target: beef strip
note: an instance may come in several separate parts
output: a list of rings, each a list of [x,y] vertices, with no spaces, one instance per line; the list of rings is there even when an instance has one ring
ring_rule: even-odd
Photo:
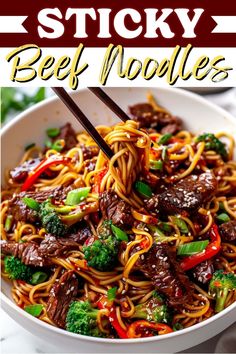
[[[219,231],[222,238],[222,241],[227,242],[236,243],[236,220],[232,220],[219,226]]]
[[[78,290],[78,281],[76,277],[73,273],[73,271],[66,271],[60,278],[58,282],[54,284],[50,292],[48,301],[47,306],[47,312],[48,316],[57,326],[61,328],[65,328],[66,317],[69,307],[70,303],[75,300]]]
[[[76,146],[78,142],[77,139],[75,130],[72,127],[70,123],[67,123],[61,127],[60,128],[60,134],[53,139],[54,142],[58,140],[62,139],[66,142],[65,143],[63,150],[67,150],[71,149]]]
[[[71,234],[70,232],[67,236],[67,238],[70,240],[80,244],[84,244],[86,240],[92,236],[93,235],[91,230],[89,226],[84,222],[79,222],[77,226],[76,224],[71,230]]]
[[[97,145],[93,145],[87,146],[83,144],[81,144],[80,147],[82,149],[83,155],[84,160],[88,160],[94,158],[92,157],[96,157],[99,153],[100,150],[98,146]]]
[[[140,103],[129,107],[129,111],[133,120],[137,121],[139,124],[140,128],[146,127],[147,128],[153,128],[157,126],[158,124],[158,114],[155,114],[155,111],[151,105],[147,103]]]
[[[65,199],[68,192],[74,188],[71,186],[66,187],[64,186],[60,186],[49,190],[41,191],[36,191],[38,192],[32,191],[22,192],[13,196],[13,197],[9,202],[9,214],[13,215],[14,219],[17,221],[23,221],[33,223],[37,221],[38,217],[36,211],[33,210],[26,206],[22,199],[22,198],[27,197],[33,198],[35,200],[40,203],[46,200],[51,197],[57,200],[61,200]]]
[[[61,257],[66,255],[69,251],[74,250],[78,250],[79,248],[79,244],[71,239],[67,238],[57,237],[50,234],[46,235],[44,240],[40,243],[39,250],[45,257]]]
[[[41,252],[40,247],[38,244],[32,241],[29,242],[19,243],[13,241],[9,241],[1,240],[1,250],[4,255],[11,255],[17,258],[21,259],[22,262],[26,265],[28,265],[38,267],[45,267],[50,266],[52,265],[52,261],[48,258],[47,259],[46,255]]]
[[[182,128],[182,123],[180,119],[176,117],[175,118],[175,122],[168,124],[165,126],[160,130],[160,133],[164,135],[165,134],[173,134],[173,135],[180,131]]]
[[[175,307],[183,304],[190,300],[192,295],[193,290],[193,286],[188,277],[181,268],[175,258],[175,254],[171,251],[169,245],[165,243],[154,243],[149,251],[141,255],[139,259],[136,264],[139,270],[144,273],[146,277],[152,281],[158,292],[159,292],[166,296],[168,301],[169,305]]]
[[[147,200],[145,200],[145,205],[147,210],[153,213],[158,214],[159,214],[159,195],[154,195],[154,196]]]
[[[134,220],[131,213],[131,208],[129,204],[128,204],[123,200],[119,198],[115,191],[110,189],[100,194],[100,209],[104,218],[112,220],[112,223],[117,226],[124,229],[129,229],[132,227]]]
[[[129,107],[130,114],[132,119],[138,122],[140,128],[155,128],[163,134],[169,133],[174,134],[182,129],[182,123],[179,118],[167,113],[156,111],[150,104],[146,103],[137,104],[133,106]]]
[[[21,198],[25,196],[32,198],[38,202],[40,203],[46,200],[51,197],[56,200],[61,200],[65,199],[69,191],[70,191],[73,189],[73,185],[69,186],[65,186],[61,185],[60,186],[42,191],[31,191],[23,192],[17,195],[18,196]]]
[[[212,260],[209,259],[202,262],[195,267],[190,271],[190,274],[192,274],[194,279],[198,281],[199,283],[204,284],[204,285],[208,283],[212,277],[214,272],[214,268]]]
[[[95,169],[96,163],[96,159],[94,156],[92,159],[86,160],[84,161],[83,166],[83,167],[87,169],[88,172],[94,171]]]
[[[36,159],[31,159],[27,160],[22,164],[16,167],[10,171],[10,176],[15,183],[23,183],[26,179],[28,176],[29,172],[30,172],[36,168],[42,160],[41,158],[34,158]]]
[[[13,215],[14,220],[17,221],[22,221],[32,223],[36,223],[34,222],[38,221],[38,215],[36,211],[26,206],[21,197],[15,196],[9,201],[9,214]]]
[[[58,237],[48,234],[47,233],[44,240],[39,244],[35,242],[31,241],[30,242],[18,243],[13,241],[9,241],[1,240],[1,249],[3,254],[10,255],[21,259],[24,264],[43,267],[44,266],[50,266],[52,263],[49,257],[62,257],[66,255],[69,251],[74,250],[78,250],[80,245],[76,241],[69,237],[67,238]]]
[[[160,113],[159,116],[159,126],[161,127],[160,132],[161,134],[165,134],[169,133],[171,134],[175,134],[181,130],[183,129],[183,125],[181,119],[178,117],[170,115],[171,114]]]
[[[213,260],[213,264],[215,271],[218,270],[222,270],[222,260],[219,258],[217,257],[220,256],[220,254],[217,254],[219,255],[215,258]]]
[[[171,214],[175,214],[185,212],[191,214],[195,212],[206,202],[212,198],[215,194],[217,190],[217,180],[212,172],[208,171],[199,175],[191,175],[181,180],[171,187],[162,193],[154,196],[147,201],[146,206],[147,210],[154,212],[159,212]]]

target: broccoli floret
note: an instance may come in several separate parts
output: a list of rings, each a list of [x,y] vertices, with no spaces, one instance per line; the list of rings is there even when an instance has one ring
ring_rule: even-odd
[[[112,232],[111,226],[112,224],[111,220],[105,220],[99,228],[98,233],[99,239],[95,241],[92,245],[83,247],[85,259],[87,260],[89,266],[101,271],[107,271],[113,269],[117,261],[119,249],[119,244],[120,242]]]
[[[21,262],[21,260],[13,256],[8,256],[10,257],[5,257],[4,261],[5,271],[7,272],[10,279],[16,279],[25,281],[29,284],[33,273],[33,270],[28,266]]]
[[[91,330],[91,336],[95,337],[106,338],[107,338],[107,334],[100,331],[98,327],[95,327],[95,328]]]
[[[98,235],[100,239],[107,239],[111,234],[112,236],[111,224],[112,226],[112,221],[110,220],[104,220],[102,224],[100,226],[98,230]]]
[[[160,305],[161,304],[165,303],[165,299],[164,295],[163,295],[159,293],[155,290],[154,292],[153,290],[153,297],[157,300],[155,301],[159,301]]]
[[[214,150],[224,158],[226,158],[228,154],[224,143],[221,142],[214,134],[210,133],[206,133],[197,137],[196,141],[199,142],[203,141],[204,143],[205,141],[205,149],[206,151],[210,150]]]
[[[63,236],[67,233],[68,229],[68,228],[61,220],[59,216],[52,205],[50,200],[46,200],[46,201],[41,204],[40,203],[39,215],[43,226],[49,234],[50,233],[59,236]]]
[[[161,323],[166,323],[166,324],[170,323],[172,319],[172,315],[170,310],[166,304],[164,303],[163,299],[160,295],[155,292],[154,291],[153,295],[154,296],[144,303],[135,306],[135,311],[133,315],[131,316],[134,318],[138,318],[147,320],[152,322]]]
[[[44,202],[40,204],[39,211],[39,215],[42,224],[48,233],[54,234],[58,236],[63,236],[68,233],[70,227],[83,219],[85,215],[86,215],[97,210],[97,203],[90,203],[89,205],[77,206],[57,206],[52,204],[50,198]]]
[[[71,332],[78,333],[83,335],[92,336],[102,336],[102,335],[97,326],[97,315],[99,310],[92,308],[90,303],[87,301],[75,301],[70,304],[66,319],[66,329]]]
[[[215,310],[217,313],[223,310],[225,306],[225,302],[229,291],[232,290],[236,290],[236,275],[232,273],[226,273],[221,270],[219,270],[214,273],[209,285],[209,291],[216,299],[216,303]]]
[[[83,249],[85,258],[87,261],[89,266],[95,269],[102,271],[107,271],[113,269],[117,261],[118,251],[119,247],[118,246],[118,241],[114,238],[116,237],[109,236],[106,240],[100,241],[102,240],[96,240],[93,244],[89,246],[85,246]]]

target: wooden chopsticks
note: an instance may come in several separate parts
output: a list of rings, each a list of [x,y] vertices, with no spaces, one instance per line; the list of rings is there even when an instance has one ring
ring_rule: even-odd
[[[125,122],[130,119],[128,115],[109,97],[101,88],[97,87],[88,87],[88,89],[92,92],[104,103],[120,118],[123,122]]]
[[[61,87],[52,87],[53,90],[57,95],[63,102],[87,132],[94,140],[108,158],[109,159],[111,159],[114,155],[112,150],[100,135],[92,124],[68,93],[67,93],[65,89]]]

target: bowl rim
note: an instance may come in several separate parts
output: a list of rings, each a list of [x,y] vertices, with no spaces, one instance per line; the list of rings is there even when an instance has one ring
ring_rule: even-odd
[[[170,92],[174,90],[175,93],[180,96],[185,96],[186,99],[189,98],[199,102],[207,106],[213,110],[224,116],[228,120],[230,120],[236,127],[236,118],[232,114],[221,107],[216,105],[215,103],[209,101],[204,97],[194,92],[186,90],[182,88],[172,87],[131,87],[133,88],[127,87],[104,87],[103,90],[105,91],[111,89],[120,90],[124,89],[129,89],[129,92],[132,92],[134,90],[151,90],[155,91],[156,90],[166,92]],[[24,116],[34,112],[34,111],[54,102],[55,101],[59,102],[59,98],[55,95],[47,98],[42,101],[35,104],[18,114],[11,120],[1,127],[0,136],[3,136],[9,129],[20,121]],[[72,96],[79,92],[89,92],[88,88],[82,88],[74,91],[72,90],[68,90],[68,93],[72,95]]]
[[[9,298],[3,293],[1,288],[0,296],[0,300],[8,307],[15,311],[21,316],[23,316],[30,321],[33,321],[37,325],[42,327],[59,335],[65,335],[68,337],[88,342],[97,342],[111,344],[133,344],[164,341],[182,335],[190,333],[200,328],[203,328],[234,310],[236,315],[236,302],[232,304],[222,311],[209,318],[204,321],[179,331],[173,332],[163,335],[144,338],[126,339],[111,339],[94,337],[73,333],[49,324],[32,316],[18,306]],[[208,101],[204,98],[195,93],[178,88],[168,87],[156,87],[150,89],[154,91],[158,89],[159,91],[168,92],[175,90],[176,95],[183,96],[187,99],[189,98],[207,106],[221,115],[236,126],[236,118],[230,113],[213,103]],[[27,115],[32,113],[36,110],[60,100],[57,96],[52,96],[38,103],[27,109],[18,115],[12,120],[2,127],[1,132],[1,136],[5,135],[9,130]],[[75,91],[68,91],[72,95],[79,91],[80,92],[88,91],[88,88],[82,88]],[[148,90],[148,87],[133,87],[132,90]],[[108,89],[114,89],[119,90],[123,87],[108,87]]]
[[[96,342],[112,344],[131,344],[157,341],[161,341],[177,337],[181,335],[187,334],[192,332],[200,328],[204,328],[209,324],[220,318],[225,316],[228,313],[232,311],[236,312],[236,302],[227,307],[227,308],[202,322],[196,324],[181,330],[172,332],[164,335],[149,337],[145,338],[123,339],[111,339],[95,337],[78,334],[70,332],[64,329],[59,328],[49,324],[29,314],[21,308],[19,307],[1,291],[0,294],[0,301],[5,303],[5,305],[10,307],[20,315],[23,315],[27,319],[34,322],[37,325],[45,329],[53,332],[59,335],[65,335],[71,338],[76,339],[80,339],[84,341],[91,342],[89,341]]]

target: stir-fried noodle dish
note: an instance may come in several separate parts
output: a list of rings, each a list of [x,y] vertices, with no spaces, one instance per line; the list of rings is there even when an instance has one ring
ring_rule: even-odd
[[[108,338],[137,338],[161,335],[186,328],[207,319],[231,305],[236,299],[236,162],[233,158],[234,138],[223,132],[203,132],[197,135],[186,130],[181,119],[159,106],[152,96],[148,96],[147,102],[129,107],[130,120],[111,126],[100,125],[96,128],[115,154],[109,161],[89,135],[83,132],[76,133],[69,123],[59,128],[55,127],[47,129],[45,146],[39,147],[33,144],[26,147],[18,166],[6,172],[6,182],[2,192],[1,224],[2,276],[12,284],[11,294],[16,304],[27,312],[43,321],[71,332],[89,336]]]

